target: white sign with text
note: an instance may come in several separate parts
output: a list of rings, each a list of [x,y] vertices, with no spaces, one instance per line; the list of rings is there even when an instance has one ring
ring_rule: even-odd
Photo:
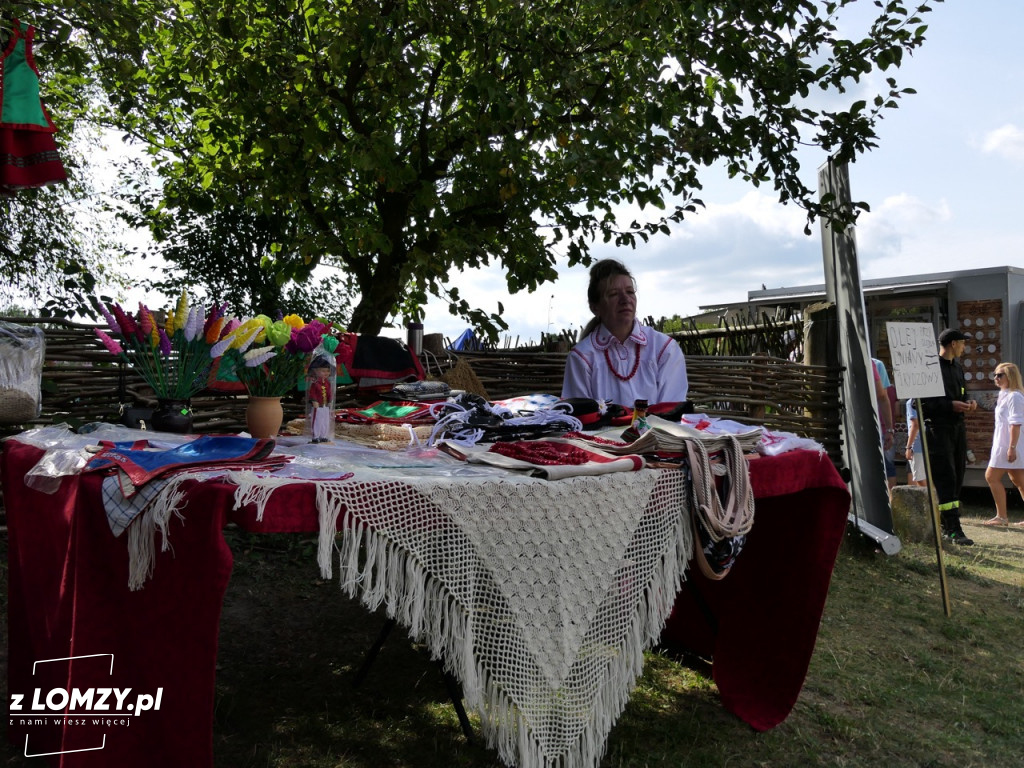
[[[941,372],[934,329],[930,323],[885,322],[893,371],[892,380],[899,399],[942,397],[945,393]]]

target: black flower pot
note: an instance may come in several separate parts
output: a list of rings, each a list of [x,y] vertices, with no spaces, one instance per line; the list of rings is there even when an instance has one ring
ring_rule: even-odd
[[[159,431],[184,434],[191,432],[193,417],[189,399],[171,399],[157,398],[158,406],[154,411],[150,422],[152,429]]]

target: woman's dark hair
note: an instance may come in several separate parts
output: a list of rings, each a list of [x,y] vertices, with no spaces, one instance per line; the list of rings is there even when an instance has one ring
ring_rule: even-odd
[[[592,313],[601,300],[603,291],[609,279],[618,276],[627,276],[635,283],[635,279],[629,270],[619,261],[612,259],[604,259],[595,263],[590,270],[590,280],[587,293],[588,303]],[[580,336],[580,341],[594,331],[601,322],[600,318],[595,314],[584,327]]]

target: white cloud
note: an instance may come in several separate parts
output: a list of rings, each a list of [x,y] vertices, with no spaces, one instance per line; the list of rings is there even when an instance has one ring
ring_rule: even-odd
[[[901,257],[906,242],[911,242],[953,218],[950,208],[945,198],[931,204],[905,192],[883,199],[883,203],[860,217],[856,231],[857,248],[863,272],[869,271],[872,262],[887,262]]]
[[[1024,162],[1024,130],[1012,124],[1007,124],[985,134],[981,143],[981,148],[984,153],[991,154],[1016,162]]]
[[[857,248],[862,277],[867,279],[943,272],[974,268],[1019,265],[1024,249],[1024,232],[1015,226],[995,227],[990,220],[976,217],[965,201],[951,202],[945,197],[931,201],[905,193],[888,198],[872,212],[862,216],[857,228]]]

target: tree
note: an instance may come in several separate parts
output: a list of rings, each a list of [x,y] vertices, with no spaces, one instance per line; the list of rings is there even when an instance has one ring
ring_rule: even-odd
[[[265,263],[260,254],[270,253],[276,235],[283,231],[276,226],[283,223],[262,215],[228,209],[214,209],[206,215],[182,221],[180,217],[168,217],[171,231],[163,234],[169,238],[159,252],[171,269],[162,279],[151,281],[151,286],[166,295],[178,295],[183,289],[194,295],[204,295],[207,303],[225,301],[234,313],[264,314],[271,317],[294,313],[308,319],[322,317],[346,326],[351,299],[344,288],[325,278],[320,280],[311,274],[298,281],[279,282],[271,264]]]
[[[122,165],[121,176],[131,179],[124,188],[131,203],[119,214],[135,228],[147,227],[155,239],[150,255],[162,259],[168,269],[158,278],[147,282],[149,286],[168,296],[177,296],[185,289],[194,299],[208,304],[226,302],[232,312],[244,314],[264,314],[270,317],[291,313],[307,318],[321,317],[346,325],[352,300],[344,286],[312,274],[310,270],[298,280],[283,281],[274,269],[272,254],[278,243],[296,241],[290,230],[295,225],[293,218],[249,211],[235,206],[219,207],[214,199],[202,189],[194,190],[185,206],[182,199],[173,213],[154,200],[155,191],[144,181],[147,175],[136,158]]]
[[[62,148],[63,163],[69,171],[69,183],[36,189],[22,190],[9,197],[0,197],[0,304],[34,307],[32,313],[47,317],[68,317],[92,312],[90,298],[95,291],[123,287],[124,280],[119,268],[127,249],[113,223],[115,215],[91,183],[87,161],[71,141]]]
[[[220,207],[293,221],[272,249],[279,277],[299,277],[319,262],[337,264],[360,299],[350,318],[352,329],[375,334],[396,311],[417,318],[429,293],[449,300],[451,311],[496,333],[502,318],[470,307],[447,282],[449,274],[497,261],[506,273],[509,291],[531,290],[556,277],[556,260],[587,263],[595,239],[633,247],[698,209],[701,169],[719,161],[755,185],[771,183],[782,201],[799,204],[810,214],[848,222],[856,213],[817,199],[799,176],[798,146],[809,142],[846,161],[875,146],[875,122],[905,94],[892,77],[871,101],[850,97],[846,91],[872,70],[891,70],[924,41],[926,3],[910,9],[895,1],[882,5],[867,37],[848,41],[837,34],[837,17],[856,0],[736,0],[714,3],[651,0],[621,3],[487,0],[248,0],[60,0],[50,3],[86,33],[79,39],[112,106],[109,121],[148,144],[163,185],[163,207],[173,214],[201,187]],[[650,219],[619,226],[614,212],[625,202],[653,212]],[[838,108],[819,107],[813,94],[825,94]]]
[[[105,189],[93,176],[91,163],[101,142],[93,121],[82,119],[85,104],[90,100],[91,86],[81,73],[59,75],[59,88],[43,90],[63,107],[55,112],[47,98],[57,130],[56,139],[61,160],[68,177],[67,182],[39,188],[19,190],[8,195],[0,195],[0,305],[21,307],[28,313],[52,318],[91,313],[90,297],[95,290],[123,287],[123,279],[118,269],[128,249],[114,223],[114,214]],[[56,37],[45,35],[36,38],[35,61],[47,77],[48,51],[59,43]],[[0,14],[0,29],[9,30],[4,13]],[[77,67],[84,72],[87,62],[79,55]],[[7,38],[0,35],[0,47],[6,45]]]

